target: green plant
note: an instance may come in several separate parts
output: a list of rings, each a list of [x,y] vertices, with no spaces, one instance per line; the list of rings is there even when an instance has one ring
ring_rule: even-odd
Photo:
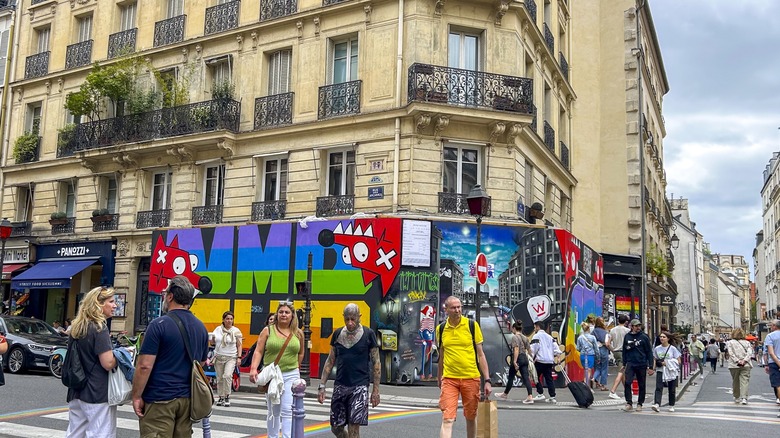
[[[647,270],[653,275],[661,277],[669,277],[670,273],[666,258],[665,258],[660,250],[653,244],[650,249],[646,254],[646,262]]]
[[[215,124],[215,119],[214,110],[211,106],[205,105],[207,106],[199,106],[192,109],[191,113],[192,119],[199,127],[204,128],[213,128]]]
[[[94,217],[99,216],[103,216],[111,214],[107,208],[102,208],[100,209],[96,209],[92,211],[92,216]]]
[[[60,212],[55,212],[51,213],[50,218],[53,220],[58,220],[65,219],[67,218],[67,214],[66,212],[58,211]]]
[[[58,149],[61,149],[67,147],[72,137],[72,135],[75,130],[77,125],[74,123],[69,123],[57,130],[60,135],[58,135],[58,144],[57,142]]]
[[[29,162],[34,160],[38,150],[39,137],[37,133],[33,132],[27,132],[16,139],[14,144],[13,157],[17,162]]]
[[[235,86],[230,80],[225,80],[214,84],[212,90],[212,100],[233,100],[235,93]]]

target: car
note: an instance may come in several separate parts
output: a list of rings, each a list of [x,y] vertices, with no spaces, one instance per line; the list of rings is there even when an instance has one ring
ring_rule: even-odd
[[[54,328],[44,321],[34,318],[4,315],[0,317],[0,333],[8,339],[9,349],[3,356],[3,363],[10,373],[18,373],[28,369],[49,369],[49,358],[56,349],[67,346],[67,338],[59,334]]]

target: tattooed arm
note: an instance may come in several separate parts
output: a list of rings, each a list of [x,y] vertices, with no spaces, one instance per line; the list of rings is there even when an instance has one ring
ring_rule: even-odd
[[[327,359],[322,372],[321,382],[318,388],[318,401],[321,405],[324,401],[325,395],[325,385],[332,370],[335,364],[336,354],[335,347],[331,346],[331,348]]]
[[[370,350],[371,361],[373,364],[373,390],[371,396],[371,403],[372,407],[376,407],[380,402],[379,383],[381,379],[381,369],[379,349],[378,347],[375,347]]]

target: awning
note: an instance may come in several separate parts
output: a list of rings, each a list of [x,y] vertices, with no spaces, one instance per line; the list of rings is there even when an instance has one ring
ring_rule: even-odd
[[[98,258],[89,258],[91,259],[52,261],[40,261],[23,273],[12,279],[12,289],[37,289],[60,288],[69,288],[72,277],[98,261]]]
[[[12,273],[22,268],[29,266],[29,265],[25,263],[26,264],[5,264],[3,265],[2,274],[2,280],[5,280],[9,279]]]

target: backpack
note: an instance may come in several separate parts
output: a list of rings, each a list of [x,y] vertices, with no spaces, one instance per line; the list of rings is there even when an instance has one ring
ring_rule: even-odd
[[[477,354],[475,338],[475,321],[469,318],[469,329],[471,334],[473,347],[474,349],[477,368],[479,370],[479,358]],[[446,321],[439,324],[436,329],[437,343],[439,351],[441,351],[442,344],[443,332],[446,322]]]
[[[88,380],[88,375],[85,370],[82,363],[78,340],[71,338],[68,346],[68,350],[63,361],[61,375],[61,380],[64,386],[74,390],[80,390],[86,387]]]

